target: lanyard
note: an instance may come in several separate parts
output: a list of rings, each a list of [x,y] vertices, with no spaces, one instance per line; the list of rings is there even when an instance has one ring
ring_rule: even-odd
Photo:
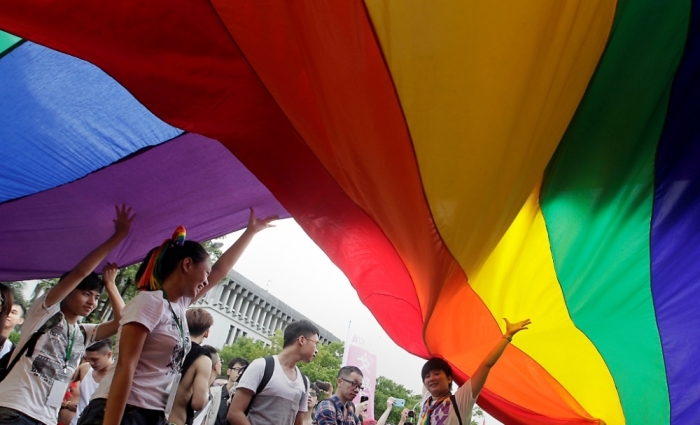
[[[163,297],[167,302],[173,318],[179,331],[182,345],[181,352],[181,358],[179,367],[180,371],[184,362],[186,346],[186,339],[184,335],[183,327],[179,317],[175,313],[170,301],[165,290],[163,288]]]
[[[63,370],[66,371],[69,360],[70,361],[75,341],[75,337],[77,329],[77,323],[74,327],[73,332],[71,337],[70,332],[70,327],[66,319],[66,325],[68,344],[65,357]]]

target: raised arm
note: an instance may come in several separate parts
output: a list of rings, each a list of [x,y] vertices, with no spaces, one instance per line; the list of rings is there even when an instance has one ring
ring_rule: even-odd
[[[123,299],[117,288],[115,280],[119,269],[115,263],[107,263],[103,268],[103,280],[113,312],[113,318],[110,320],[99,325],[96,330],[95,340],[98,341],[112,336],[117,333],[119,327],[119,323],[121,319],[122,310],[125,304]]]
[[[527,326],[532,322],[528,319],[514,323],[510,323],[507,319],[503,318],[506,324],[506,331],[502,338],[498,341],[496,345],[481,363],[474,374],[471,379],[472,393],[475,398],[478,395],[482,389],[485,383],[491,369],[497,362],[515,334],[523,330],[528,329]]]
[[[376,425],[385,425],[388,418],[392,411],[394,402],[396,400],[392,397],[388,397],[387,401],[386,402],[386,409],[377,421]]]
[[[131,223],[135,216],[131,213],[131,209],[124,204],[120,207],[115,205],[117,216],[114,221],[115,225],[115,231],[112,236],[82,259],[60,282],[50,289],[45,299],[45,305],[48,307],[60,302],[87,276],[91,273],[108,254],[128,235]]]
[[[146,338],[149,332],[147,328],[141,324],[132,322],[124,325],[120,336],[119,355],[117,359],[117,364],[108,397],[104,416],[103,425],[118,425],[121,423],[129,393],[131,392],[131,388],[134,375],[143,347]]]
[[[205,286],[197,295],[196,299],[200,298],[204,295],[223,279],[230,271],[241,256],[255,235],[260,231],[269,227],[275,227],[270,223],[279,217],[274,216],[258,219],[255,216],[254,211],[251,207],[249,222],[245,231],[233,245],[228,249],[223,254],[212,267],[211,273],[209,275],[209,285]]]

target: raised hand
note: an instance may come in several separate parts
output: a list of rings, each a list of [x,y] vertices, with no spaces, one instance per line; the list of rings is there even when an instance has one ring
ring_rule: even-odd
[[[387,409],[392,409],[393,407],[394,401],[395,403],[395,398],[393,397],[388,397],[388,398],[386,402]]]
[[[103,281],[105,286],[116,285],[115,280],[117,274],[119,270],[116,263],[108,263],[104,265],[102,271],[103,277]]]
[[[407,420],[408,416],[409,410],[408,408],[404,408],[401,414],[401,419],[405,422]]]
[[[115,234],[125,237],[129,233],[131,224],[134,218],[135,218],[135,214],[132,214],[132,209],[126,206],[126,204],[122,204],[120,208],[119,204],[115,206],[117,216],[115,220],[112,221],[115,223]]]
[[[508,319],[504,318],[506,325],[506,332],[504,336],[510,338],[517,333],[528,328],[527,326],[531,324],[531,319],[525,319],[525,320],[513,323],[509,322]]]
[[[270,223],[280,218],[277,216],[270,216],[260,219],[255,217],[254,209],[250,207],[250,215],[247,229],[245,230],[254,233],[256,233],[264,229],[271,227],[275,227],[275,225]]]

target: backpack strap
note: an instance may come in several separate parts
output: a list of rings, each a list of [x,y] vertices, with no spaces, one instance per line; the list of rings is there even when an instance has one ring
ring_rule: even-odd
[[[63,314],[59,311],[42,325],[29,339],[22,347],[14,358],[5,369],[0,369],[0,381],[4,380],[4,379],[18,362],[22,355],[26,352],[27,357],[32,357],[38,339],[50,329],[60,322]],[[16,345],[11,352],[7,353],[7,356],[12,356]]]
[[[452,406],[457,417],[459,424],[459,425],[463,425],[461,416],[458,405],[457,404],[455,396],[452,394],[450,397],[451,403],[452,401]]]
[[[308,377],[306,377],[304,373],[299,369],[299,371],[302,377],[303,383],[304,381],[305,390],[305,394],[308,393],[309,387],[309,382]]]
[[[265,367],[263,376],[257,388],[255,394],[251,398],[248,406],[245,411],[245,415],[247,416],[255,398],[266,386],[269,382],[271,378],[274,371],[274,358],[271,356],[264,356],[265,363]]]

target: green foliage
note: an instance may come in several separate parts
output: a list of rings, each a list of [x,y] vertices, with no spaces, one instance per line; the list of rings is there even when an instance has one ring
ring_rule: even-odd
[[[342,342],[336,341],[327,345],[323,344],[318,344],[318,353],[312,362],[307,364],[303,363],[299,365],[300,370],[310,379],[310,383],[318,380],[333,383],[335,387],[338,372],[341,366],[344,347]]]
[[[281,344],[278,343],[281,338],[281,332],[278,332],[272,339],[272,346],[267,346],[264,342],[250,338],[246,336],[240,336],[233,344],[223,347],[219,352],[220,357],[223,361],[223,365],[227,365],[230,360],[237,357],[241,357],[248,360],[250,362],[254,359],[270,355],[277,354],[281,349]]]
[[[323,344],[319,344],[318,349],[318,353],[313,362],[308,364],[300,363],[299,366],[300,370],[308,377],[311,382],[318,380],[334,383],[341,365],[344,347],[342,342],[334,342],[327,345]],[[258,358],[279,353],[283,347],[283,334],[279,329],[271,339],[271,345],[266,345],[261,341],[256,341],[250,338],[243,336],[238,338],[233,344],[226,346],[219,351],[220,356],[224,361],[223,365],[227,365],[230,360],[236,357],[241,357],[251,361]]]
[[[8,338],[12,343],[16,345],[19,341],[21,336],[20,333],[14,330],[13,330],[9,336]]]
[[[393,397],[397,399],[402,399],[406,400],[405,406],[410,409],[421,401],[421,394],[415,394],[401,385],[387,378],[381,376],[377,378],[374,401],[375,411],[375,419],[380,417],[386,409],[386,404],[388,397]],[[403,408],[394,407],[387,421],[389,423],[395,424],[399,422]]]
[[[482,409],[477,405],[475,404],[472,411],[472,419],[470,425],[481,425],[483,422],[484,417],[484,413]]]

